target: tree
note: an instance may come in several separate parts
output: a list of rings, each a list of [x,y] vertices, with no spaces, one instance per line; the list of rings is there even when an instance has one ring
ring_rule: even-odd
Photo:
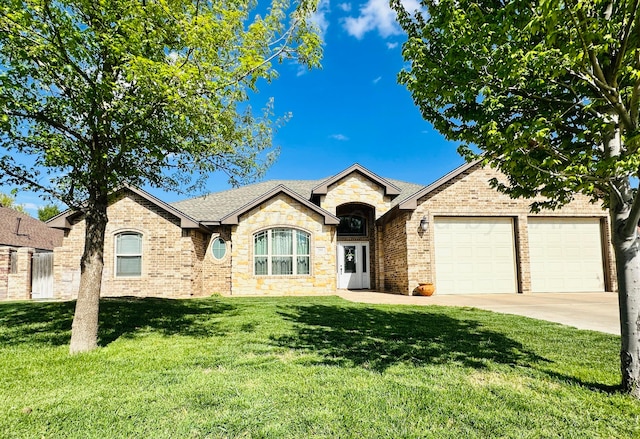
[[[56,216],[61,212],[58,206],[54,204],[48,204],[38,208],[38,216],[39,220],[44,222]]]
[[[26,213],[26,212],[23,205],[17,204],[16,204],[14,196],[2,193],[0,193],[0,206],[3,207],[13,209],[17,211],[22,213]]]
[[[102,0],[5,0],[0,3],[0,147],[7,152],[0,162],[0,181],[43,192],[83,214],[86,227],[85,244],[81,262],[81,277],[71,336],[70,353],[88,351],[97,346],[98,315],[109,193],[125,185],[140,186],[144,184],[167,189],[201,187],[210,171],[225,171],[233,183],[248,181],[261,174],[275,156],[271,144],[273,124],[270,104],[261,115],[255,116],[246,102],[261,78],[268,81],[277,77],[272,62],[291,58],[310,67],[317,66],[321,54],[320,41],[314,25],[308,19],[315,6],[310,0],[291,5],[285,0],[274,0],[263,15],[253,14],[253,0]]]
[[[609,207],[618,280],[621,328],[621,366],[623,390],[640,398],[640,259],[637,226],[640,219],[640,198],[637,188],[640,163],[640,134],[638,122],[640,94],[640,20],[637,1],[571,0],[510,1],[490,0],[422,0],[422,10],[406,11],[399,0],[392,0],[392,6],[409,38],[403,48],[403,57],[411,64],[399,74],[399,82],[407,87],[424,117],[449,139],[461,142],[460,152],[467,158],[478,158],[506,174],[506,182],[492,181],[493,187],[514,197],[532,198],[532,211],[557,208],[571,201],[575,193],[583,193]]]

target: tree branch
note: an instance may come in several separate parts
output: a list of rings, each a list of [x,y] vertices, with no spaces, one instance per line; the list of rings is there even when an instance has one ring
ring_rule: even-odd
[[[78,132],[68,127],[63,124],[52,119],[48,117],[42,112],[32,113],[34,114],[27,113],[17,112],[9,110],[4,113],[11,116],[19,117],[27,119],[32,119],[36,121],[45,123],[56,129],[73,137],[77,140],[83,143],[87,143],[87,139],[86,139]]]

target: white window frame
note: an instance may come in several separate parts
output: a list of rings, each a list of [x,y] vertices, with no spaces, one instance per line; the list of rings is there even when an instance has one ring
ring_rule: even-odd
[[[256,276],[262,276],[266,277],[277,276],[289,277],[296,276],[310,276],[312,271],[311,258],[311,234],[303,230],[289,227],[275,227],[273,228],[260,230],[252,235],[253,237],[252,243],[253,247],[253,274]],[[274,231],[282,231],[284,230],[292,232],[292,254],[274,254],[273,247],[273,235]],[[273,259],[281,257],[292,257],[292,272],[289,274],[273,274]],[[267,254],[256,254],[256,238],[262,234],[266,234],[267,238]],[[299,234],[306,237],[308,241],[308,253],[299,254],[297,243]],[[266,258],[267,264],[267,273],[256,273],[256,265],[258,258]],[[306,257],[308,261],[308,269],[306,273],[298,273],[298,258],[304,258]]]
[[[114,276],[117,278],[127,278],[129,279],[134,278],[138,278],[142,277],[143,267],[143,245],[143,235],[141,232],[133,230],[127,230],[118,232],[114,236]],[[140,253],[118,253],[118,241],[119,237],[124,235],[137,235],[140,240]],[[132,258],[137,257],[140,261],[140,272],[136,274],[120,274],[118,271],[118,261],[120,257]]]

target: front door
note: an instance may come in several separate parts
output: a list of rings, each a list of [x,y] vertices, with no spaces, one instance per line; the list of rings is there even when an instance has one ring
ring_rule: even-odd
[[[338,242],[338,288],[343,289],[366,289],[370,288],[369,251],[369,242]]]

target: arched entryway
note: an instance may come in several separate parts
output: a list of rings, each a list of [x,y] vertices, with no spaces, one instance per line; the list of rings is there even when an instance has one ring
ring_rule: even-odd
[[[375,207],[360,203],[347,203],[337,207],[336,214],[340,219],[340,224],[337,231],[338,238],[337,249],[337,284],[339,289],[369,289],[374,287],[375,271],[375,264],[373,263],[375,256],[374,236],[375,232]]]

